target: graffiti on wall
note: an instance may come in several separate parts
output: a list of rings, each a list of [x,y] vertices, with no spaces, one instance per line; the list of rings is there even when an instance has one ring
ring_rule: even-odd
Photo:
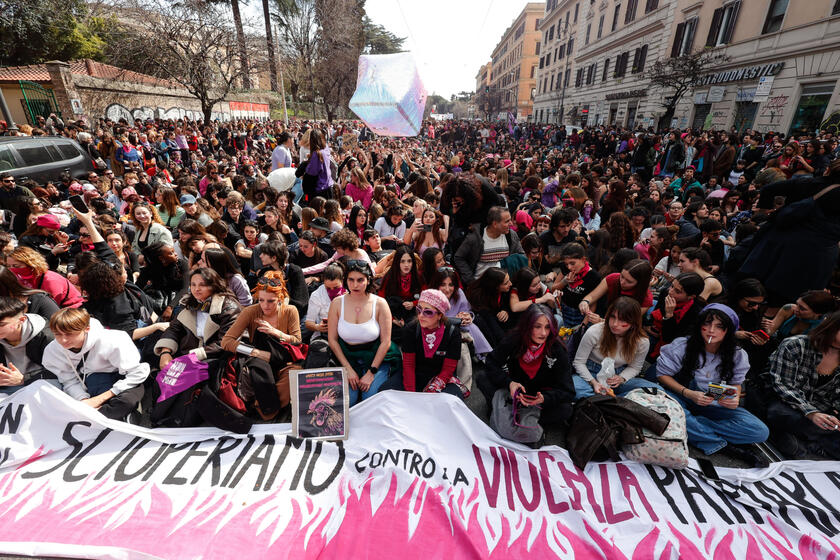
[[[170,119],[174,120],[186,118],[193,120],[203,119],[203,114],[199,111],[185,109],[178,107],[174,107],[167,109],[160,107],[150,107],[146,106],[130,109],[119,103],[112,103],[105,110],[104,117],[116,122],[120,119],[124,119],[128,122],[132,122],[136,119],[146,120],[147,119]],[[230,114],[219,112],[212,112],[212,119],[223,121],[230,120]]]
[[[820,130],[834,134],[840,133],[840,111],[836,111],[827,117],[820,126]]]
[[[759,114],[762,117],[770,116],[771,123],[777,120],[780,120],[784,113],[785,107],[790,97],[786,95],[779,95],[777,96],[771,97],[763,104]]]

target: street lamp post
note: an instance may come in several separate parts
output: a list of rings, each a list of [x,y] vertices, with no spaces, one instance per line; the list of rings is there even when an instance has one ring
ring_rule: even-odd
[[[7,130],[12,131],[18,130],[15,124],[12,116],[7,104],[3,93],[0,87],[0,109],[7,123]]]

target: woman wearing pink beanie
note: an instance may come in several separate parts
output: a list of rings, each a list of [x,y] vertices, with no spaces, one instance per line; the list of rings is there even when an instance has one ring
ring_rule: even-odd
[[[416,306],[417,319],[412,321],[405,326],[402,336],[402,352],[403,366],[401,375],[392,376],[383,388],[398,389],[414,392],[444,392],[464,398],[470,393],[456,376],[456,368],[461,355],[461,332],[459,327],[449,323],[445,315],[450,307],[449,300],[440,290],[428,289],[421,293]]]

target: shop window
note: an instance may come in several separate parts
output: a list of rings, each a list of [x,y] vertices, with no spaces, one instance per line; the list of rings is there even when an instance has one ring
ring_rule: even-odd
[[[740,134],[753,127],[753,126],[757,112],[758,104],[753,102],[737,102],[735,116],[733,127],[734,126]]]
[[[831,83],[804,85],[802,91],[793,119],[789,133],[791,135],[807,134],[816,131],[819,127],[823,119],[835,86],[834,82]]]
[[[771,0],[770,5],[763,29],[762,34],[772,33],[778,31],[781,29],[786,10],[788,6],[788,0]]]
[[[692,123],[692,128],[697,129],[701,129],[705,128],[705,122],[711,111],[711,104],[698,104],[693,107],[695,107],[695,111]]]

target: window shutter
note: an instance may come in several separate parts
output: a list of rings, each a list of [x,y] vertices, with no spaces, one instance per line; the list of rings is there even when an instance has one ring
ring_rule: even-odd
[[[717,38],[720,31],[720,26],[723,19],[725,8],[717,8],[714,12],[706,44],[707,47],[715,47],[717,43]]]
[[[685,32],[686,22],[681,22],[683,23],[678,24],[676,30],[673,46],[672,45],[671,57],[676,57],[680,55],[680,49],[683,39]]]
[[[739,12],[741,4],[741,0],[737,0],[731,7],[732,10],[725,30],[722,39],[723,44],[727,44],[731,41],[734,30]]]
[[[610,65],[610,59],[606,58],[604,62],[603,76],[602,81],[606,81],[608,78],[608,73]]]
[[[634,56],[633,61],[631,68],[631,73],[637,73],[638,71],[638,64],[639,64],[641,48],[636,48],[634,52]]]
[[[698,20],[699,18],[695,17],[687,22],[686,30],[686,34],[685,47],[684,54],[689,54],[692,52],[694,39]]]
[[[643,72],[645,66],[648,49],[648,45],[644,45],[641,49],[638,63],[637,72]]]

